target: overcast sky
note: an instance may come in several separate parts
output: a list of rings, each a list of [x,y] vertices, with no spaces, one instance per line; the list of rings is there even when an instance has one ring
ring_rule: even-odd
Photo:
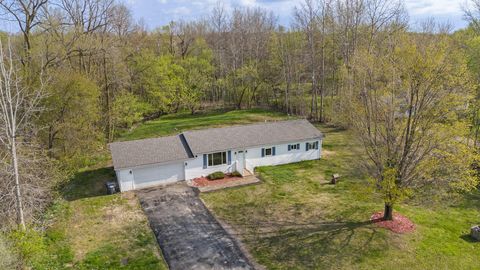
[[[143,18],[149,28],[153,28],[164,25],[173,20],[183,19],[190,20],[207,15],[219,0],[125,0],[127,5],[131,8],[136,18]],[[463,20],[461,7],[465,2],[465,0],[405,0],[405,5],[408,11],[411,23],[414,24],[432,17],[444,22],[449,22],[456,29],[466,26],[466,22]],[[278,17],[279,23],[288,26],[292,18],[292,11],[294,6],[303,0],[223,0],[225,8],[242,7],[261,7],[274,12]]]
[[[149,29],[151,29],[168,24],[170,21],[182,19],[187,20],[191,20],[208,15],[211,10],[220,0],[120,0],[130,7],[136,20],[142,18]],[[442,22],[449,22],[456,30],[466,26],[466,22],[463,20],[461,6],[467,0],[405,0],[405,5],[409,13],[410,21],[413,26],[418,23],[429,18],[434,18]],[[223,0],[222,2],[225,8],[230,9],[237,7],[260,7],[274,12],[278,17],[279,23],[285,26],[289,26],[292,19],[292,11],[294,6],[304,0]],[[9,31],[16,31],[16,26],[4,21],[0,20],[0,28]]]

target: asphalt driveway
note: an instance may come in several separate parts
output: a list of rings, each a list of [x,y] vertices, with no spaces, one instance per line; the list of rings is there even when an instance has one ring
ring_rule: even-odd
[[[148,217],[151,226],[164,255],[166,261],[172,270],[199,269],[254,269],[251,265],[234,240],[222,227],[209,211],[191,188],[183,184],[176,184],[167,186],[141,190],[137,192],[141,205]]]

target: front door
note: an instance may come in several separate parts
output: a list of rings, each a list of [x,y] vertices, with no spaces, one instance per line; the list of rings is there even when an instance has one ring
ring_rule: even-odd
[[[237,152],[236,161],[236,169],[239,173],[243,175],[244,170],[245,166],[245,158],[244,151],[239,151]]]

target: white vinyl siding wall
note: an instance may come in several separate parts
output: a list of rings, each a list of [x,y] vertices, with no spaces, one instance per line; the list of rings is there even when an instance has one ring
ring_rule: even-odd
[[[256,167],[261,166],[276,165],[297,162],[305,160],[313,160],[321,158],[321,145],[322,141],[319,138],[318,140],[314,140],[291,142],[285,144],[271,145],[267,145],[260,147],[241,149],[235,149],[231,150],[231,159],[232,161],[230,165],[226,164],[217,166],[208,166],[204,170],[203,165],[203,154],[199,154],[193,159],[186,161],[187,165],[185,167],[185,179],[190,180],[199,177],[206,176],[214,172],[221,171],[227,173],[235,172],[237,152],[240,150],[245,150],[245,168],[250,171],[253,172]],[[262,148],[270,148],[275,146],[275,155],[267,156],[262,157]],[[306,142],[314,142],[319,141],[319,145],[318,149],[313,149],[306,151]],[[293,149],[288,151],[288,144],[299,144],[299,149]]]
[[[183,162],[174,162],[176,163],[162,164],[157,164],[132,168],[121,169],[116,172],[121,192],[125,191],[144,188],[164,184],[174,183],[185,179],[185,171]]]
[[[321,158],[321,146],[322,141],[319,139],[317,140],[313,140],[297,142],[292,142],[286,144],[272,145],[247,149],[246,156],[246,167],[249,171],[253,172],[255,168],[260,166],[277,165],[290,163],[297,162],[305,160],[313,160]],[[267,148],[275,146],[275,155],[262,157],[262,148]],[[305,147],[307,142],[313,142],[315,141],[319,141],[318,149],[311,149],[307,151]],[[300,146],[298,150],[294,149],[288,151],[288,145],[297,144]]]
[[[225,164],[214,166],[208,166],[204,170],[203,154],[199,154],[194,158],[186,161],[185,170],[185,178],[188,180],[193,179],[199,177],[206,176],[214,172],[220,171],[226,173],[234,172],[233,166],[235,160],[233,156],[233,150],[232,153],[232,164],[229,165],[227,159],[227,164]]]
[[[204,168],[203,154],[199,154],[194,158],[181,162],[177,162],[173,164],[160,164],[130,169],[121,169],[116,171],[121,191],[125,191],[162,184],[170,183],[183,180],[190,180],[199,177],[206,176],[217,171],[228,173],[235,171],[237,154],[239,150],[245,150],[245,168],[250,171],[253,172],[256,167],[262,166],[286,164],[306,160],[313,160],[321,158],[321,151],[322,141],[320,139],[304,141],[292,142],[282,144],[272,145],[243,149],[231,149],[231,164],[228,164],[228,156],[226,164],[215,166],[208,166]],[[270,148],[275,146],[275,155],[267,156],[262,157],[262,148]],[[314,142],[319,141],[318,149],[311,149],[307,151],[305,147],[306,142]],[[299,149],[293,149],[288,152],[288,145],[299,144]]]

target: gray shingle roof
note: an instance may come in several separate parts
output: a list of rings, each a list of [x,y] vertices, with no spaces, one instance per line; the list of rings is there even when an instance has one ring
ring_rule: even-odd
[[[118,169],[165,162],[174,161],[186,160],[193,157],[193,155],[217,151],[283,143],[304,140],[322,138],[323,136],[321,132],[306,120],[292,120],[288,121],[269,122],[254,124],[233,126],[221,128],[215,128],[200,130],[187,131],[179,135],[149,139],[111,143],[110,145],[114,167]]]
[[[182,136],[178,135],[172,136],[155,138],[121,142],[116,142],[109,144],[114,166],[116,169],[133,167],[143,165],[159,163],[180,160],[185,160],[192,157],[182,141]]]
[[[267,145],[302,140],[321,138],[323,134],[310,123],[306,120],[292,120],[288,121],[268,122],[264,123],[218,128],[183,132],[193,154],[198,154],[223,150],[243,148],[255,146]]]

